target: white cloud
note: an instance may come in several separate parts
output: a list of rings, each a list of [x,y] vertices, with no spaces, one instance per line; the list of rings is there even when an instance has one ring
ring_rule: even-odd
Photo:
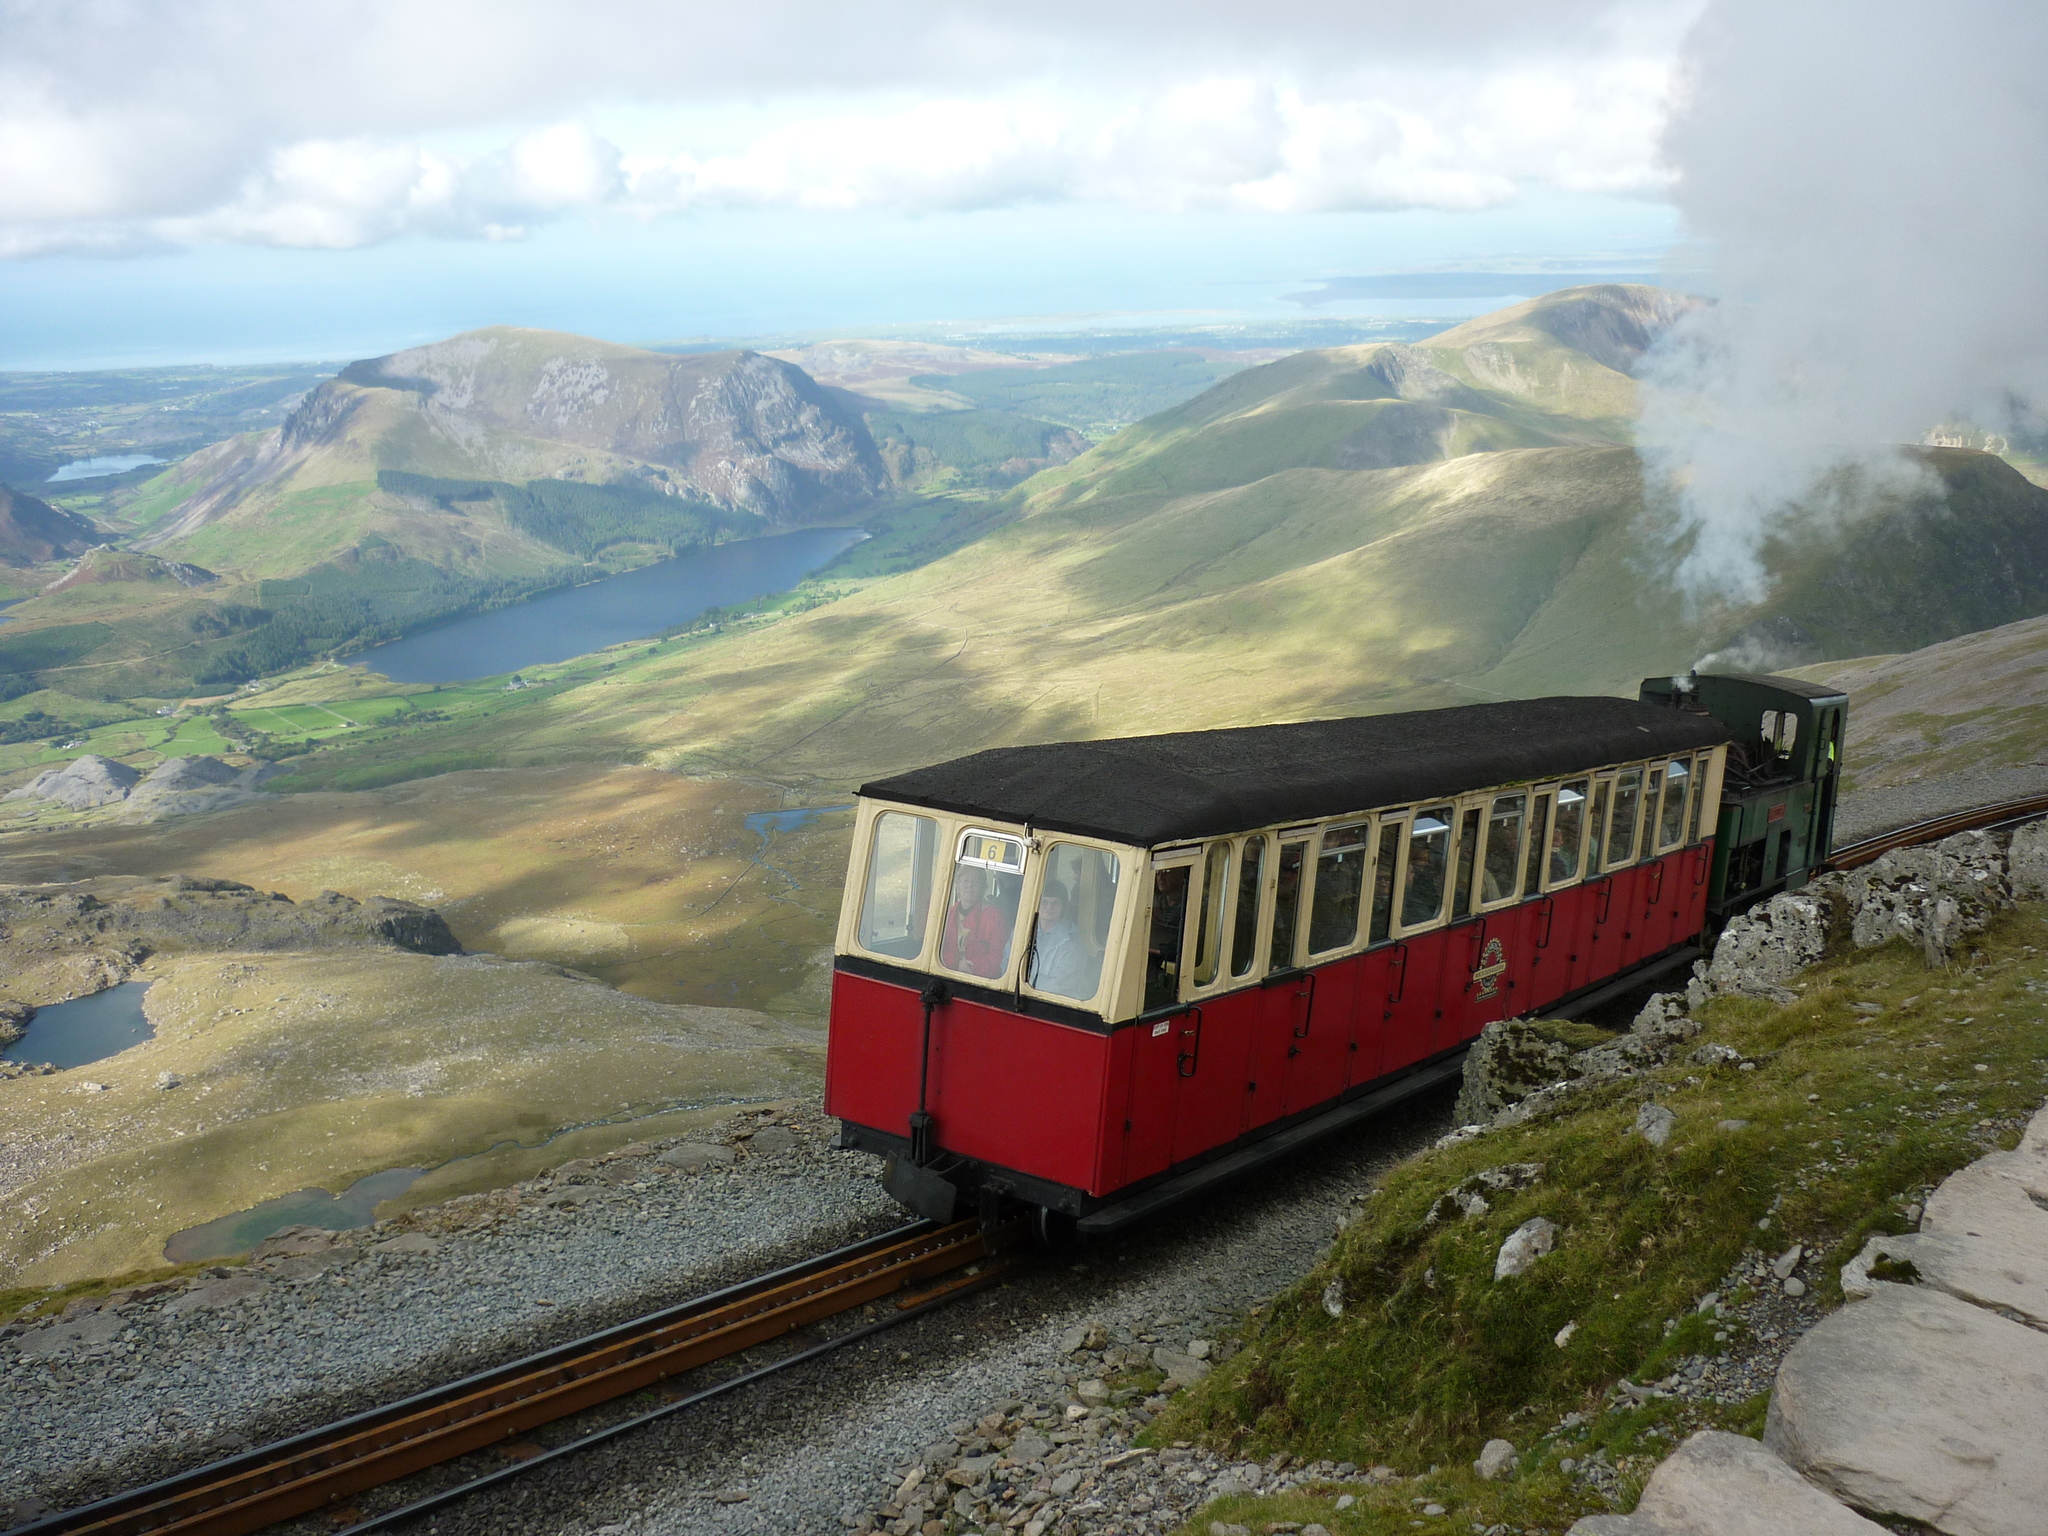
[[[1058,200],[1277,211],[1501,205],[1532,182],[1572,190],[1645,192],[1660,185],[1652,154],[1675,40],[1697,0],[1558,0],[1544,7],[1487,0],[1429,13],[1389,1],[1298,6],[1283,21],[1226,0],[1107,5],[1048,0],[1026,12],[935,0],[884,0],[862,7],[789,0],[739,7],[610,0],[570,8],[542,0],[442,0],[433,6],[362,0],[288,9],[239,1],[0,0],[0,253],[225,241],[346,248],[410,233],[500,238],[534,222],[599,208],[646,216],[723,206],[928,212]],[[740,145],[608,141],[587,126],[593,112],[627,102],[637,122],[659,124],[664,104],[702,115],[726,101],[769,121]]]
[[[2035,0],[1958,0],[1935,10],[1904,0],[1786,5],[1777,0],[1716,0],[1687,49],[1685,99],[1668,136],[1677,203],[1727,299],[1688,318],[1648,361],[1641,447],[1650,466],[1674,486],[1690,554],[1681,572],[1700,588],[1756,597],[1763,586],[1760,554],[1773,535],[1814,514],[1853,519],[1883,496],[1925,484],[1921,472],[1895,451],[1955,412],[2006,428],[2015,398],[2048,407],[2048,309],[2041,304],[2041,258],[2048,216],[2038,190],[2048,154],[2048,116],[2035,65],[2048,45],[2048,11]]]

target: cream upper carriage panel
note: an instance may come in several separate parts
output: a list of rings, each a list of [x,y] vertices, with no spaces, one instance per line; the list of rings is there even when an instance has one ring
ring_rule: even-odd
[[[1137,851],[1087,839],[1034,836],[1027,827],[990,818],[971,820],[863,796],[849,860],[847,890],[859,897],[843,903],[836,949],[977,985],[1016,991],[1083,1008],[1094,1005],[1106,974],[1114,991],[1127,917],[1120,902],[1142,860]]]

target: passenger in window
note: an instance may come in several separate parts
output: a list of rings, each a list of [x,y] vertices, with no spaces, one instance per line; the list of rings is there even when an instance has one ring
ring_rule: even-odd
[[[1092,996],[1099,973],[1099,965],[1085,949],[1078,930],[1068,915],[1070,903],[1065,888],[1048,880],[1042,890],[1037,919],[1032,970],[1026,980],[1039,990],[1071,998]]]
[[[954,971],[991,978],[1000,976],[1006,968],[1010,924],[1001,908],[987,900],[987,873],[977,866],[963,865],[956,871],[952,905],[949,909],[941,946],[940,962]]]
[[[1553,826],[1551,839],[1549,879],[1554,882],[1571,879],[1576,873],[1577,863],[1577,849],[1568,840],[1564,817],[1560,816]],[[1571,829],[1574,835],[1577,829],[1575,824]]]

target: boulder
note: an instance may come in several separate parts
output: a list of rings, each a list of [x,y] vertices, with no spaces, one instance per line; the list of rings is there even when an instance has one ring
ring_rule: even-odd
[[[1541,1034],[1531,1019],[1511,1019],[1488,1024],[1470,1048],[1464,1064],[1461,1090],[1453,1113],[1458,1125],[1484,1124],[1532,1094],[1570,1076],[1571,1050],[1566,1046]]]
[[[1476,1473],[1481,1479],[1489,1481],[1498,1480],[1511,1475],[1515,1468],[1517,1455],[1515,1446],[1507,1440],[1495,1438],[1487,1441],[1473,1466]]]
[[[2048,1497],[2048,1458],[2040,1453],[2039,1426],[2048,1407],[2048,1336],[1933,1289],[1885,1285],[1866,1300],[1826,1317],[1796,1344],[1780,1365],[1763,1443],[1797,1471],[1835,1496],[1873,1514],[1916,1521],[1953,1536],[2037,1536]]]
[[[1677,1122],[1676,1114],[1665,1106],[1652,1102],[1641,1106],[1631,1128],[1632,1134],[1637,1135],[1656,1148],[1666,1145]]]
[[[174,1315],[217,1308],[245,1298],[260,1295],[269,1289],[269,1282],[260,1276],[244,1272],[230,1275],[212,1283],[191,1288],[165,1306],[164,1312]]]
[[[2048,819],[2026,823],[2011,834],[2006,854],[2008,882],[2013,899],[2031,901],[2048,900]]]
[[[1208,1361],[1196,1359],[1186,1354],[1161,1347],[1153,1350],[1153,1364],[1165,1374],[1167,1381],[1190,1385],[1203,1379],[1211,1372],[1212,1366]]]
[[[46,771],[28,784],[7,794],[5,800],[40,798],[73,810],[85,810],[125,799],[141,777],[139,771],[123,763],[94,754],[86,754],[65,765]]]
[[[1753,1439],[1720,1431],[1702,1431],[1691,1436],[1653,1472],[1632,1515],[1584,1517],[1572,1526],[1567,1536],[1885,1536],[1884,1529],[1850,1510],[1809,1483]]]
[[[126,1325],[122,1317],[111,1308],[72,1316],[29,1333],[19,1339],[16,1346],[22,1355],[34,1357],[57,1357],[92,1348],[111,1341]]]
[[[1901,938],[1920,949],[1929,966],[1947,965],[1963,942],[1983,931],[1995,913],[2014,904],[2003,848],[1995,834],[1967,831],[1928,846],[1895,850],[1844,876],[1824,877],[1830,888],[1838,888],[1849,913],[1849,937],[1858,948],[1874,948]]]
[[[1695,968],[1695,986],[1688,988],[1688,1002],[1695,1007],[1710,996],[1735,994],[1759,997],[1782,1004],[1796,999],[1785,984],[1796,974],[1821,958],[1827,948],[1831,914],[1829,904],[1818,898],[1813,883],[1800,893],[1782,893],[1730,920],[1716,944],[1711,960]]]
[[[1509,1235],[1496,1254],[1495,1281],[1525,1273],[1538,1259],[1554,1250],[1557,1232],[1555,1224],[1540,1215],[1525,1222]]]

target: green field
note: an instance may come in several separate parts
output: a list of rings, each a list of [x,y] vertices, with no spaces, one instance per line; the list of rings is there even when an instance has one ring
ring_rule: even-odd
[[[1101,439],[1132,423],[1184,402],[1245,366],[1243,361],[1209,357],[1193,350],[1126,353],[1047,368],[992,369],[952,375],[920,375],[912,383],[968,398],[985,410],[1012,413],[1069,427],[1092,439]]]

